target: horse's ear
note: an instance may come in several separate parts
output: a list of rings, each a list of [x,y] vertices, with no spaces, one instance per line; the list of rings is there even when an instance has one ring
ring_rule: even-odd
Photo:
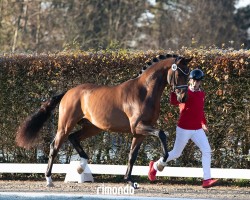
[[[186,59],[187,63],[188,63],[194,58],[192,57],[188,58],[190,59]]]
[[[191,58],[187,58],[186,60],[186,58],[182,58],[180,61],[180,63],[185,64],[183,65],[187,65],[193,58],[192,56]]]
[[[187,64],[194,58],[192,57],[190,58],[184,59],[185,64]]]

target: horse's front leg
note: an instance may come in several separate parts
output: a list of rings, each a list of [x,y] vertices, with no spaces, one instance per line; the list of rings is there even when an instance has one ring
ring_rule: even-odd
[[[159,171],[163,171],[164,168],[167,164],[167,162],[166,162],[169,155],[168,153],[167,146],[167,137],[164,131],[160,130],[153,132],[153,135],[156,135],[160,140],[163,152],[163,157],[158,160],[157,163],[157,168]]]
[[[167,146],[167,137],[164,131],[154,128],[154,127],[142,124],[139,124],[136,131],[146,135],[152,135],[158,137],[161,143],[162,150],[163,152],[163,157],[158,160],[157,163],[157,167],[159,171],[162,171],[167,164],[166,162],[169,155],[168,153]]]
[[[128,182],[133,187],[134,187],[136,190],[137,186],[136,182],[133,181],[131,175],[133,166],[136,160],[138,153],[139,150],[143,140],[146,137],[142,135],[136,135],[136,137],[133,137],[133,138],[129,155],[128,163],[128,167],[126,173],[124,177],[124,180]]]

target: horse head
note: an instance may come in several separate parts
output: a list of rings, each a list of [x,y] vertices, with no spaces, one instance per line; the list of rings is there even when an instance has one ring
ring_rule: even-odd
[[[176,56],[172,65],[168,70],[168,74],[167,78],[168,82],[172,87],[177,96],[177,100],[181,103],[187,102],[186,101],[188,97],[187,93],[188,85],[187,85],[189,73],[190,71],[189,67],[187,66],[188,64],[192,59],[192,58],[187,59],[185,58]]]
[[[168,81],[168,84],[172,86],[173,90],[176,94],[177,96],[177,100],[182,103],[186,101],[187,99],[187,92],[188,87],[187,83],[190,70],[188,66],[188,64],[192,59],[193,58],[189,58],[189,59],[175,55],[168,54],[166,55],[161,55],[151,61],[147,62],[147,66],[143,67],[138,76],[142,76],[145,80],[149,77],[154,73],[158,74],[158,78],[159,77],[161,77],[159,75],[162,74],[162,69],[164,74],[166,73],[167,78],[166,83],[166,85]]]

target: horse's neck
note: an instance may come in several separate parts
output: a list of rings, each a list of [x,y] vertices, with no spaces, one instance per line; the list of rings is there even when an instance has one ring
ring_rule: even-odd
[[[167,83],[167,74],[162,70],[157,70],[159,71],[155,71],[151,72],[149,71],[147,72],[145,71],[140,78],[141,78],[141,82],[147,89],[147,93],[153,98],[159,99],[161,96],[165,87],[166,87]]]

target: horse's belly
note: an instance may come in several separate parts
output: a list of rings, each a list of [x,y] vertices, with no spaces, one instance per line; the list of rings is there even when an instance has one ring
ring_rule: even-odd
[[[123,115],[113,115],[109,117],[103,119],[102,123],[103,125],[103,129],[118,132],[130,132],[130,124],[128,119],[127,116]]]
[[[104,112],[106,113],[100,113],[96,115],[91,115],[91,113],[90,112],[90,117],[88,117],[89,121],[99,128],[103,130],[107,130],[117,132],[131,132],[129,120],[125,114],[126,113],[118,112],[114,113],[110,113]]]

